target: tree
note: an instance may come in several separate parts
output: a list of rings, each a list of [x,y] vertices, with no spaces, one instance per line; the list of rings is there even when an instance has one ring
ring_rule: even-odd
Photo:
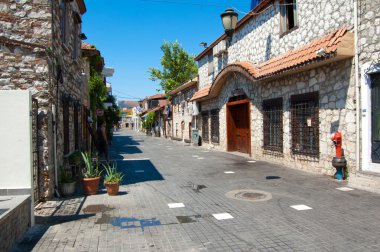
[[[184,50],[182,46],[178,41],[174,42],[169,42],[165,41],[161,48],[163,55],[161,58],[162,71],[158,69],[150,67],[148,71],[150,74],[150,79],[153,81],[161,80],[160,85],[165,92],[166,93],[175,88],[182,83],[186,82],[196,74],[197,74],[198,68],[194,60],[194,56],[189,54]]]
[[[91,110],[95,113],[96,108],[103,108],[103,103],[107,97],[107,90],[101,75],[96,72],[93,72],[90,77],[89,82],[89,86],[90,92],[89,90],[90,96],[90,102]]]

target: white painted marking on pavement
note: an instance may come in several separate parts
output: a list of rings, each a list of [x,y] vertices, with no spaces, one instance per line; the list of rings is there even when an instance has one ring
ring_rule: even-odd
[[[205,159],[203,157],[199,157],[196,159],[201,159],[199,160]]]
[[[126,161],[135,161],[146,160],[150,160],[150,158],[125,158],[121,160]]]
[[[186,206],[182,203],[170,203],[168,204],[169,208],[181,208]]]
[[[338,189],[336,190],[345,191],[350,191],[354,190],[354,189],[347,187],[340,187],[335,189]]]
[[[309,210],[313,208],[310,207],[305,205],[292,205],[294,206],[289,206],[299,211],[305,210]]]
[[[201,152],[207,153],[210,151],[203,151]]]
[[[192,157],[196,158],[200,157],[198,155],[193,155]]]
[[[246,162],[250,163],[255,163],[257,161],[251,160]]]
[[[221,213],[217,214],[212,214],[214,218],[216,218],[218,220],[233,219],[234,217],[228,213]]]
[[[228,174],[234,174],[236,172],[230,171],[226,171],[223,173]]]

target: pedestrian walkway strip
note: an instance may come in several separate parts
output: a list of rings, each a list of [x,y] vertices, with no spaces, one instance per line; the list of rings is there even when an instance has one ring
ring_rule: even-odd
[[[336,190],[345,191],[350,191],[354,190],[354,189],[347,187],[340,187],[335,189],[338,189]]]
[[[220,220],[233,219],[234,218],[231,214],[227,213],[221,213],[217,214],[212,214],[214,218],[218,219],[216,220]]]
[[[308,206],[304,205],[292,205],[294,206],[290,206],[290,207],[299,211],[307,210],[311,210],[312,208]]]
[[[234,174],[236,172],[230,171],[224,171],[225,174]]]
[[[186,206],[182,203],[169,203],[168,206],[170,208],[182,208]]]

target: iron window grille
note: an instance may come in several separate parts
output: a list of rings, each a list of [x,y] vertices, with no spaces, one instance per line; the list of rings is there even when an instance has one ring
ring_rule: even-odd
[[[277,98],[275,99],[263,100],[263,130],[264,142],[263,149],[273,151],[283,152],[283,98]]]
[[[219,144],[219,110],[217,109],[215,109],[210,111],[211,121],[211,142]]]
[[[207,111],[203,112],[202,113],[202,138],[204,142],[209,142],[209,112]]]
[[[292,150],[293,154],[299,154],[311,156],[319,156],[319,96],[318,92],[313,92],[304,94],[291,96],[291,121],[292,143]]]

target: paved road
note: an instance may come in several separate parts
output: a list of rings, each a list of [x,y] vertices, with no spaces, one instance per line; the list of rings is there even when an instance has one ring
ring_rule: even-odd
[[[159,138],[149,137],[124,129],[115,135],[111,157],[126,175],[120,194],[113,197],[109,196],[102,190],[98,195],[86,197],[74,197],[69,199],[53,201],[40,205],[36,212],[38,224],[29,232],[14,251],[23,251],[33,249],[33,251],[380,251],[380,195],[357,190],[343,191],[335,189],[346,186],[343,182],[338,182],[329,177],[310,174],[260,161],[254,162],[241,156],[193,147],[177,142]],[[169,208],[169,203],[183,203],[184,207]],[[291,207],[299,205],[311,209],[299,211]],[[221,214],[226,219],[218,220],[213,214]],[[234,197],[242,198],[255,201],[245,201]]]

